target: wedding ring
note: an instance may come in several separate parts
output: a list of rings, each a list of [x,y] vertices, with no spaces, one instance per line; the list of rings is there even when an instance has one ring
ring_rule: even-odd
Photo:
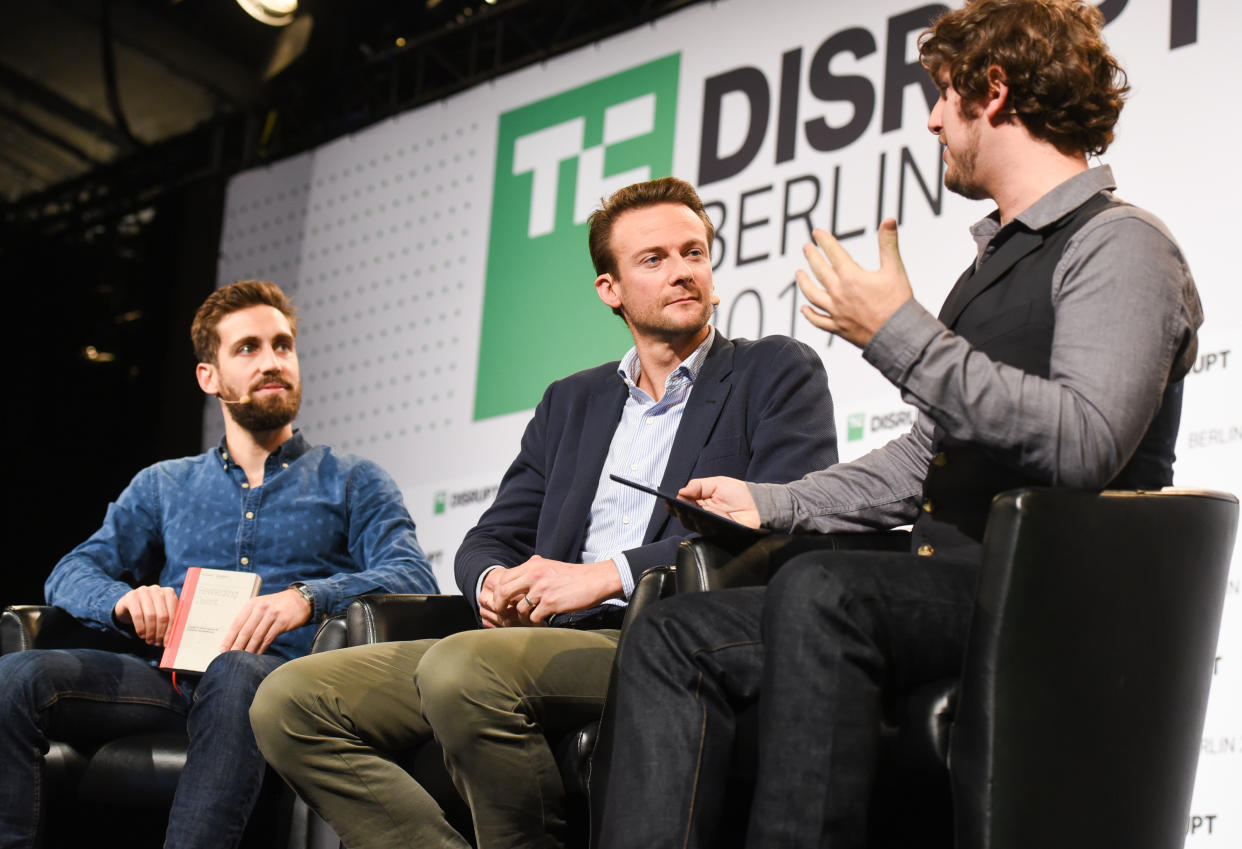
[[[525,595],[524,598],[530,609],[534,609],[538,605],[538,601],[531,600],[528,595]]]

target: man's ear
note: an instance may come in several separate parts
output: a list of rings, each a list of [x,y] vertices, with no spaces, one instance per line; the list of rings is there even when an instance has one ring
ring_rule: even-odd
[[[616,282],[613,276],[609,273],[605,272],[597,277],[595,283],[595,288],[600,299],[608,306],[612,308],[616,308],[621,306],[621,300]]]
[[[215,366],[212,364],[199,362],[196,366],[196,378],[200,388],[205,394],[215,396],[219,394],[219,388],[218,375]]]
[[[1007,76],[1003,68],[997,65],[992,65],[987,69],[988,93],[982,104],[984,112],[991,124],[1001,123],[1014,113],[1008,97],[1009,93]]]

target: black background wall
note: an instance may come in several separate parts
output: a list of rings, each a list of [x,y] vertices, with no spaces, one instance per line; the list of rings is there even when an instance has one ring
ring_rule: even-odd
[[[0,604],[43,602],[42,582],[59,559],[98,527],[108,506],[137,470],[159,459],[195,453],[200,449],[203,396],[195,382],[189,328],[195,309],[214,287],[223,206],[224,178],[205,179],[162,195],[153,204],[98,220],[71,220],[33,230],[10,226],[0,239],[0,265],[3,269],[6,335],[12,353],[5,385],[9,474],[5,567],[0,582]]]

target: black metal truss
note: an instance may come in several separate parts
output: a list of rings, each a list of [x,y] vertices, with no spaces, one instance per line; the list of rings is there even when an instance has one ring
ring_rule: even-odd
[[[72,233],[146,205],[170,189],[193,181],[224,176],[295,154],[407,110],[457,93],[474,85],[652,21],[701,0],[506,0],[496,5],[460,4],[452,19],[438,29],[382,52],[358,51],[346,58],[308,55],[269,83],[264,99],[255,106],[220,114],[187,134],[134,150],[119,130],[92,117],[99,135],[128,149],[118,160],[79,177],[7,205],[2,214],[6,224],[21,230],[35,229],[48,235]],[[69,107],[27,86],[27,93],[60,112]]]

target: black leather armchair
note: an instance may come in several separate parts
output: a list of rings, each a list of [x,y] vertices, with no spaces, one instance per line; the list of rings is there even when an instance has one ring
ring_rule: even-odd
[[[872,809],[873,845],[1005,849],[1124,846],[1130,849],[1173,849],[1183,844],[1237,518],[1238,499],[1226,493],[1190,490],[1089,492],[1034,488],[1004,493],[993,502],[984,541],[983,570],[961,679],[941,681],[893,699],[884,718],[885,752]],[[833,535],[817,537],[769,536],[747,550],[702,539],[682,545],[677,571],[679,592],[763,583],[791,554],[815,547],[891,546],[902,541],[900,535],[876,538]],[[722,831],[742,839],[756,739],[753,719],[740,718],[734,770],[737,824]],[[614,745],[606,716],[598,758]],[[598,762],[592,795],[604,791]]]
[[[167,815],[185,759],[188,740],[183,730],[130,734],[88,749],[53,740],[45,757],[45,781],[50,801],[45,843],[50,846],[75,846],[97,837],[97,833],[81,834],[78,827],[99,829],[97,824],[126,810],[126,844],[133,847],[162,845]],[[0,654],[39,648],[92,648],[149,654],[152,650],[138,640],[87,628],[60,608],[42,605],[13,605],[0,613]],[[242,845],[270,847],[274,836],[277,846],[303,847],[306,815],[275,773],[269,772]],[[315,635],[312,652],[344,646],[347,631],[343,617],[324,621]],[[88,810],[101,812],[96,816],[87,815]]]

